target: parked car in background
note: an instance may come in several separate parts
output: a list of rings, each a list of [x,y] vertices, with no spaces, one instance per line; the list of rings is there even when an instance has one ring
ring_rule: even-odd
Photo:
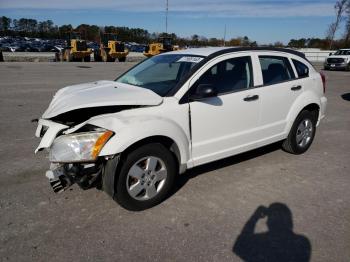
[[[326,58],[324,65],[324,70],[345,70],[350,71],[350,49],[341,49],[339,50],[333,54],[330,54],[330,56]]]
[[[58,39],[41,39],[37,38],[19,37],[0,37],[0,47],[3,51],[14,52],[59,52],[66,44],[64,40]]]
[[[75,182],[84,189],[94,186],[100,187],[122,206],[130,210],[142,210],[158,204],[168,196],[179,174],[194,167],[280,141],[284,150],[293,154],[302,154],[311,146],[316,132],[316,128],[325,114],[327,99],[325,95],[325,77],[316,71],[303,54],[293,50],[269,48],[201,48],[170,52],[155,56],[140,63],[113,81],[99,81],[66,87],[58,91],[38,123],[36,134],[41,140],[36,152],[47,148],[51,165],[46,174],[55,192],[62,192]]]

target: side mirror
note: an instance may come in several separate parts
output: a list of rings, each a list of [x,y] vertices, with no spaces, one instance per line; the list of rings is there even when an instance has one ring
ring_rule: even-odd
[[[334,54],[330,53],[329,52],[329,56],[332,56]]]
[[[213,97],[217,96],[218,93],[216,88],[213,85],[209,84],[199,84],[196,89],[196,92],[192,95],[190,96],[190,100],[194,101],[199,100],[206,98]]]

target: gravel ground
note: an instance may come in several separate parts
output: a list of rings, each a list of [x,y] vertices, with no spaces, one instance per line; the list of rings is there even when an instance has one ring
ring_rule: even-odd
[[[69,191],[57,195],[52,192],[44,175],[48,165],[45,153],[34,155],[34,151],[39,141],[34,136],[36,125],[29,120],[39,117],[45,109],[57,89],[66,85],[101,79],[113,79],[134,64],[126,63],[0,63],[0,167],[2,171],[0,175],[0,261],[242,261],[237,254],[248,259],[258,252],[269,257],[277,257],[276,250],[283,249],[290,257],[311,256],[311,261],[350,261],[350,179],[349,175],[350,161],[350,72],[327,72],[327,94],[329,101],[327,116],[318,129],[314,144],[306,154],[299,156],[287,154],[274,145],[216,162],[191,170],[179,179],[176,191],[172,196],[160,205],[147,211],[137,213],[125,211],[104,193],[95,189],[83,191],[74,185]],[[282,204],[272,206],[270,210],[278,210],[274,223],[270,224],[267,232],[266,219],[252,215],[260,205],[268,206],[277,202]],[[248,249],[239,244],[248,238],[254,239]],[[291,218],[293,222],[293,233],[284,230]],[[266,232],[253,235],[254,226],[256,232]],[[279,229],[273,232],[273,225]]]

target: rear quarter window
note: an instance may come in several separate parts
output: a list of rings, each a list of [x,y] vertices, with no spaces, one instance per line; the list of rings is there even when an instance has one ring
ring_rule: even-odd
[[[292,59],[292,61],[294,65],[297,72],[299,78],[304,78],[309,76],[309,70],[308,66],[307,66],[303,63],[297,60]]]

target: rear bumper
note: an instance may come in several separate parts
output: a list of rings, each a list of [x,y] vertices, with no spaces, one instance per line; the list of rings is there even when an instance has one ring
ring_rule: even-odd
[[[325,96],[321,97],[321,99],[320,112],[318,121],[317,126],[319,123],[325,116],[326,111],[327,107],[327,103],[328,101],[326,97]]]

